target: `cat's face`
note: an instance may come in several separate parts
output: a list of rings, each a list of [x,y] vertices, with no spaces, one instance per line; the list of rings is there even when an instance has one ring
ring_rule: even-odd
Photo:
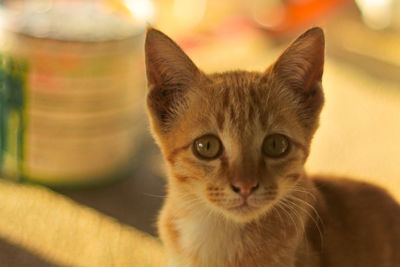
[[[149,30],[146,41],[146,62],[149,85],[148,105],[154,134],[168,163],[170,173],[169,190],[179,196],[182,202],[190,206],[202,205],[231,219],[243,222],[251,220],[265,213],[292,190],[302,190],[300,186],[303,175],[303,166],[308,154],[311,138],[317,126],[319,113],[323,103],[321,84],[323,64],[324,39],[321,29],[312,29],[297,39],[265,73],[239,71],[208,75],[201,72],[173,41],[157,30]]]

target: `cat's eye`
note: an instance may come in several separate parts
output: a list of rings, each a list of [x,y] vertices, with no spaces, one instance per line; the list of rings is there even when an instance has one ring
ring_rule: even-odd
[[[216,158],[221,154],[222,150],[222,146],[221,142],[218,137],[217,137],[213,135],[205,135],[196,139],[193,144],[193,151],[196,156],[202,159],[210,160]]]
[[[262,147],[262,151],[264,155],[269,157],[276,158],[285,156],[289,151],[290,147],[290,143],[289,138],[284,135],[280,134],[273,134],[268,136],[264,139],[264,141]]]

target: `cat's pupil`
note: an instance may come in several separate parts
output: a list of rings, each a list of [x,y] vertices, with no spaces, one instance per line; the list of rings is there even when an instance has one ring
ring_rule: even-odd
[[[221,144],[220,140],[216,136],[212,135],[206,135],[196,139],[193,144],[193,151],[196,156],[202,159],[213,159],[217,157],[221,152],[222,147]]]
[[[282,156],[288,151],[289,147],[289,140],[286,136],[279,134],[272,134],[274,135],[267,136],[264,141],[263,148],[263,152],[266,156],[273,157],[278,157]]]
[[[272,149],[275,150],[276,148],[276,142],[277,141],[273,140],[272,145]]]

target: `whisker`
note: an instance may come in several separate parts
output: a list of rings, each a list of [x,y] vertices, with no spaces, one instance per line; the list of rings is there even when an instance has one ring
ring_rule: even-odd
[[[305,193],[311,196],[314,200],[315,201],[317,200],[316,196],[311,192],[303,187],[298,185],[296,185],[290,190],[293,191],[299,192],[301,193]]]
[[[280,207],[277,205],[273,205],[271,210],[276,212],[279,218],[279,220],[283,225],[284,223],[284,221],[280,213],[278,208]]]
[[[302,207],[298,204],[293,201],[290,200],[290,197],[286,198],[285,201],[287,201],[296,208],[300,209],[302,211],[308,216],[310,216],[310,215],[307,210]],[[305,224],[304,220],[301,219],[301,220],[303,227],[304,232],[303,233],[307,232],[306,231],[305,228]],[[305,242],[305,244],[307,252],[309,251],[309,246],[308,242]],[[305,234],[302,236],[306,238],[306,235]]]
[[[282,198],[280,202],[279,200],[277,204],[283,206],[281,207],[284,212],[288,215],[293,224],[295,228],[296,234],[299,237],[300,236],[298,228],[298,226],[292,216],[290,212],[284,209],[284,208],[288,208],[286,202],[285,204],[282,200]]]
[[[166,195],[159,195],[151,194],[143,192],[142,193],[143,195],[151,197],[160,198],[166,198]]]
[[[323,246],[323,236],[322,231],[320,227],[320,223],[323,227],[323,222],[319,214],[315,208],[310,204],[304,200],[292,195],[288,196],[288,198],[295,201],[299,201],[309,207],[313,212],[317,218],[315,218],[305,209],[299,205],[297,206],[300,208],[309,216],[315,225],[318,231],[320,236],[321,246]]]
[[[200,198],[192,196],[193,197],[189,200],[185,200],[180,203],[184,205],[181,205],[180,208],[183,209],[190,210],[194,208],[198,205],[202,203],[202,200]],[[176,208],[180,209],[177,207],[176,207]]]
[[[299,219],[300,222],[302,227],[303,233],[305,232],[305,226],[304,219],[303,221],[301,214],[295,209],[300,207],[295,203],[291,201],[287,198],[286,198],[282,200],[284,201],[282,202],[286,203],[295,216]]]

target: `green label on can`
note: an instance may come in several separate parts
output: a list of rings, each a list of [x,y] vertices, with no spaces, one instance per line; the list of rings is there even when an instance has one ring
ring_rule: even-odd
[[[22,172],[23,144],[23,129],[24,91],[26,76],[26,65],[22,62],[1,56],[0,57],[0,159],[1,173],[6,177],[15,180],[19,180]]]

